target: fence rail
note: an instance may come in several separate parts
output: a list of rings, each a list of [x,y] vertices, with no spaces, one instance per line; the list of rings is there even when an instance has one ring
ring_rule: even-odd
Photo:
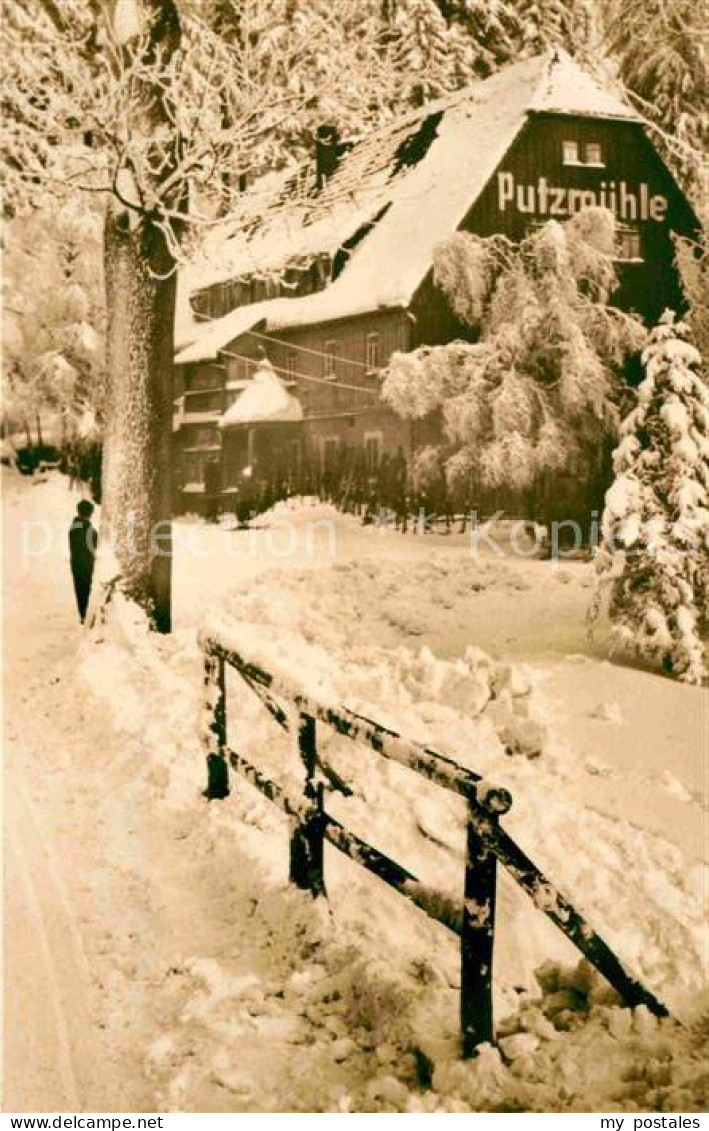
[[[477,1044],[494,1039],[492,987],[497,867],[499,861],[540,910],[554,922],[630,1006],[644,1004],[657,1016],[667,1016],[667,1008],[626,969],[612,950],[499,824],[513,802],[509,792],[447,757],[346,708],[325,706],[223,644],[216,637],[204,634],[199,638],[204,653],[206,722],[203,735],[208,771],[207,798],[224,798],[229,794],[228,765],[289,816],[293,824],[290,847],[290,880],[315,896],[325,895],[324,846],[326,841],[410,900],[425,913],[461,937],[461,980],[460,1013],[463,1056],[473,1056]],[[460,794],[467,802],[467,833],[462,902],[421,883],[413,874],[338,822],[324,809],[324,783],[348,796],[353,791],[317,751],[317,723],[403,765],[441,787]],[[296,800],[227,742],[226,665],[232,666],[284,731],[293,730],[291,714],[281,704],[288,703],[298,711],[297,743],[304,774],[302,796]]]

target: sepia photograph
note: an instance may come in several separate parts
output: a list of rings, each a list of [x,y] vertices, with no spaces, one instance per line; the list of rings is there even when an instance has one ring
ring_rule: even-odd
[[[0,0],[2,237],[2,1113],[7,1128],[172,1129],[236,1114],[468,1114],[487,1127],[550,1114],[599,1131],[700,1128],[709,1102],[709,91],[709,11],[691,0]]]

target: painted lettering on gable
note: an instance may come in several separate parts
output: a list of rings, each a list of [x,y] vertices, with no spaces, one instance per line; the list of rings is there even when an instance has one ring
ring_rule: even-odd
[[[518,183],[511,172],[499,172],[497,176],[498,206],[501,212],[514,211],[527,215],[558,217],[570,216],[586,207],[600,207],[608,209],[621,221],[654,221],[660,223],[666,219],[669,203],[666,197],[659,194],[651,195],[647,182],[632,186],[623,181],[601,181],[597,188],[574,188],[549,184],[546,177],[539,177],[536,184]]]

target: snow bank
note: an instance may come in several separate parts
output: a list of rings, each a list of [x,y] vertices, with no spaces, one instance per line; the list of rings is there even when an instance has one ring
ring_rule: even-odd
[[[501,665],[471,645],[457,660],[439,660],[428,647],[392,646],[388,628],[409,641],[412,628],[436,615],[436,601],[476,585],[505,584],[480,562],[403,563],[360,561],[330,568],[326,586],[309,571],[275,571],[237,591],[221,614],[206,623],[244,653],[320,700],[340,703],[435,748],[511,790],[515,803],[504,824],[527,852],[661,997],[668,994],[677,1007],[701,984],[704,902],[701,875],[672,842],[584,806],[582,788],[588,771],[549,733],[550,711],[539,676],[523,665]],[[389,765],[323,730],[320,747],[357,794],[348,803],[335,802],[335,814],[405,864],[455,895],[460,887],[464,820],[460,804],[404,769]],[[234,677],[229,687],[242,741],[277,779],[297,782],[298,768],[288,744],[275,733],[254,696]],[[557,944],[543,928],[542,939],[532,938],[529,952],[516,956],[516,977],[529,980],[535,963],[547,956],[537,947]],[[510,925],[526,924],[531,913],[514,888],[510,893]],[[431,838],[447,845],[445,859],[430,851]]]
[[[111,620],[84,655],[82,671],[126,735],[126,760],[143,751],[143,774],[154,821],[176,813],[185,831],[178,850],[190,854],[208,877],[223,869],[223,914],[237,927],[231,944],[199,950],[174,974],[177,1015],[150,1049],[149,1058],[167,1110],[399,1111],[552,1110],[691,1110],[703,1107],[699,1069],[703,1031],[699,1020],[685,1029],[621,1007],[611,991],[582,964],[573,966],[574,951],[505,876],[501,876],[495,982],[500,1048],[485,1048],[473,1064],[457,1060],[458,941],[335,852],[327,853],[328,905],[316,905],[286,885],[288,822],[247,784],[233,779],[230,799],[207,807],[199,795],[205,779],[197,737],[202,695],[202,660],[191,630],[163,639],[150,634],[138,613],[118,600]],[[587,774],[549,728],[550,708],[538,671],[492,659],[472,643],[456,658],[444,660],[414,640],[422,624],[435,619],[439,601],[453,602],[478,585],[511,600],[518,578],[495,563],[434,557],[423,562],[356,560],[322,569],[272,569],[239,585],[209,625],[257,661],[326,701],[340,702],[427,743],[509,788],[516,800],[504,826],[660,996],[682,1009],[684,996],[699,1010],[706,874],[665,839],[586,806],[580,792]],[[355,790],[351,798],[328,794],[328,811],[428,883],[459,896],[464,842],[462,801],[406,770],[319,728],[319,751]],[[229,742],[292,791],[301,787],[301,769],[290,741],[236,674],[229,674],[228,689]],[[271,1057],[272,1095],[258,1094],[264,1057]],[[604,707],[598,718],[606,728],[618,715]],[[300,1070],[305,1047],[310,1068],[305,1081]],[[232,1048],[244,1049],[236,1066]]]
[[[535,933],[529,916],[510,922],[510,886],[501,883],[496,999],[499,1047],[484,1046],[475,1062],[460,1062],[457,1029],[457,941],[335,853],[327,858],[328,904],[317,903],[285,884],[288,824],[265,800],[236,780],[229,801],[208,806],[198,798],[202,769],[194,738],[200,695],[200,658],[191,639],[164,640],[147,633],[138,615],[120,603],[100,645],[85,656],[85,668],[95,667],[94,687],[114,706],[116,723],[136,736],[143,724],[142,746],[151,752],[143,771],[152,823],[162,822],[161,809],[180,813],[180,840],[169,848],[199,861],[205,880],[222,875],[223,895],[214,910],[233,926],[226,944],[199,950],[170,972],[175,1011],[147,1050],[147,1064],[165,1111],[433,1112],[597,1110],[687,1111],[703,1109],[703,1027],[699,1021],[687,1028],[653,1018],[644,1008],[629,1011],[585,962],[547,961],[521,989],[510,946],[528,948]],[[422,841],[417,863],[433,879],[441,856],[457,856],[461,842],[458,815],[441,808],[441,790],[427,800],[401,788],[406,772],[353,753],[348,767],[337,765],[357,787],[361,831],[368,835],[383,815],[400,847]],[[465,684],[490,686],[490,672],[510,690],[533,697],[523,671],[471,657],[462,665],[438,666],[434,657],[404,662],[403,654],[387,676],[401,675],[403,697],[425,687],[431,703],[459,702],[459,688],[446,683],[451,667]],[[233,742],[271,769],[280,759],[279,777],[295,776],[295,755],[264,720],[262,707],[229,687]],[[95,665],[103,650],[112,675],[110,690]],[[332,661],[327,679],[333,691],[343,674]],[[242,592],[242,619],[252,608]],[[367,625],[355,622],[355,638],[364,634]],[[376,839],[381,844],[387,828],[380,823]],[[476,704],[478,721],[490,709]],[[357,826],[357,813],[347,812],[348,822]],[[451,872],[460,881],[460,861]]]

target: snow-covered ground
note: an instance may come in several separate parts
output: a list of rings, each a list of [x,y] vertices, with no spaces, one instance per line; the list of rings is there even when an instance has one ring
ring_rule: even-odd
[[[590,565],[471,554],[467,535],[409,535],[364,526],[325,507],[281,505],[250,531],[229,531],[183,520],[176,525],[175,634],[156,639],[124,605],[92,640],[78,628],[65,553],[66,532],[76,501],[58,475],[39,485],[9,475],[5,487],[6,1110],[208,1111],[695,1110],[705,1106],[706,806],[707,692],[606,658],[603,637],[590,647],[583,624],[592,582]],[[457,1060],[457,940],[333,850],[327,854],[328,904],[314,903],[286,884],[288,828],[280,814],[246,784],[235,781],[228,801],[207,805],[198,735],[202,686],[195,632],[206,620],[291,680],[396,725],[509,787],[515,800],[504,826],[685,1024],[658,1023],[644,1010],[621,1009],[602,984],[591,984],[572,947],[504,875],[501,879],[495,974],[502,1043],[466,1065]],[[429,883],[460,894],[464,826],[459,801],[402,768],[322,733],[321,750],[354,788],[353,798],[327,797],[331,812]],[[236,676],[229,681],[230,741],[281,782],[298,785],[294,751]]]

